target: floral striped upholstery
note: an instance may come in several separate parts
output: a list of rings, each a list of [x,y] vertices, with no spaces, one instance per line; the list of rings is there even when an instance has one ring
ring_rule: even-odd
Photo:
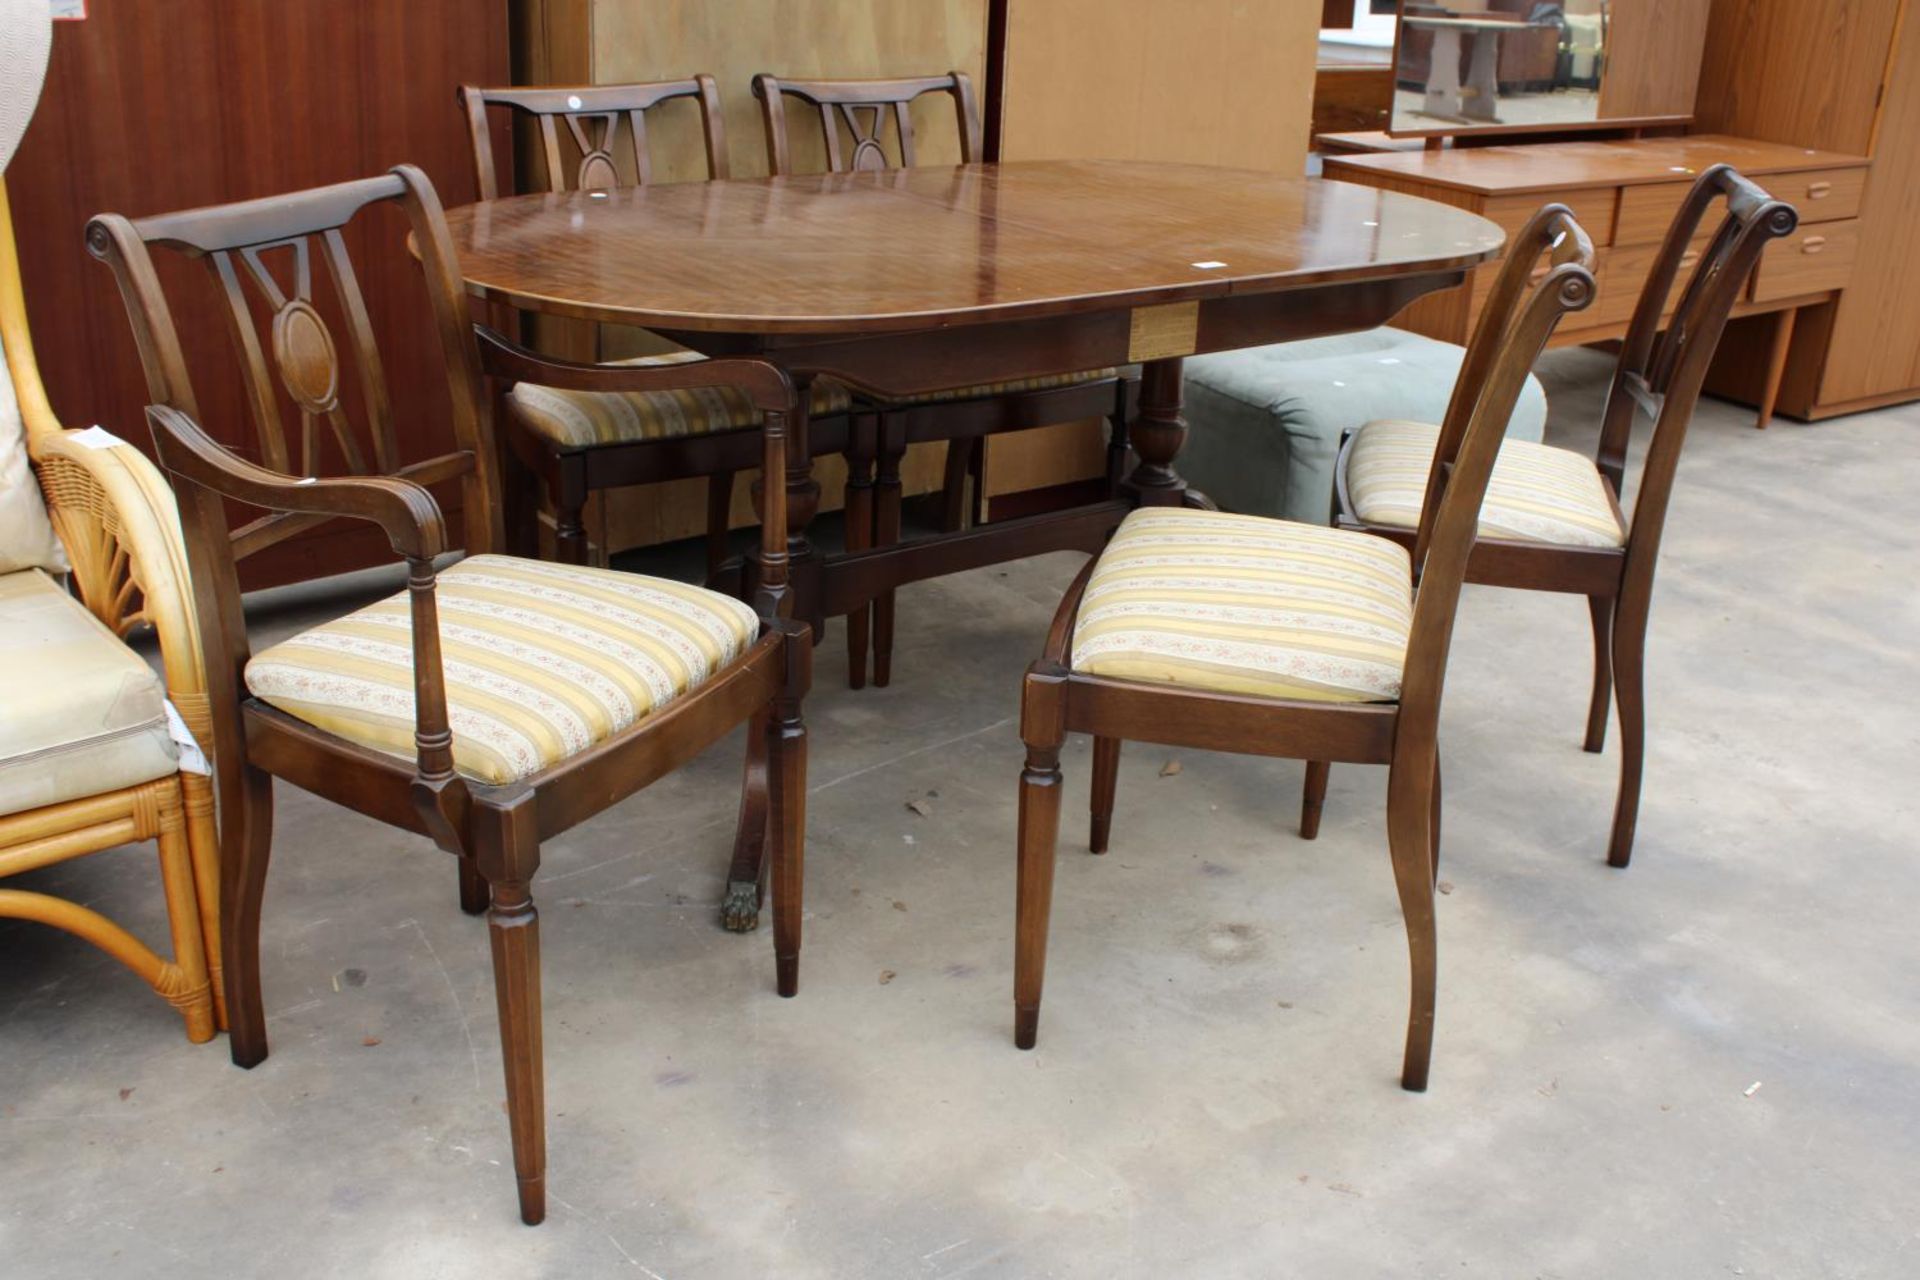
[[[487,783],[510,783],[588,749],[698,687],[742,655],[758,634],[759,620],[745,603],[698,587],[634,574],[477,554],[440,573],[436,589],[455,765],[460,772]],[[383,753],[411,759],[415,753],[413,670],[408,600],[403,592],[258,653],[246,667],[246,683],[254,696],[312,725]]]
[[[595,392],[561,389],[530,383],[517,383],[507,397],[513,413],[533,432],[565,450],[704,434],[759,426],[761,417],[745,395],[734,387],[709,387],[649,392]],[[828,379],[819,379],[813,384],[809,411],[821,416],[846,412],[852,400],[845,386]],[[664,366],[705,360],[698,352],[677,351],[609,363],[618,366]]]
[[[1144,509],[1128,515],[1099,559],[1082,600],[1072,642],[1071,667],[1088,674],[1231,693],[1332,702],[1389,702],[1399,697],[1412,611],[1411,568],[1406,550],[1381,537],[1261,517],[1169,509]]]
[[[1065,374],[1049,375],[899,396],[871,393],[868,397],[877,403],[889,406],[902,406],[963,401],[1054,389],[1114,378],[1119,372],[1112,367]]]
[[[1575,452],[1524,440],[1507,439],[1502,445],[1480,514],[1479,537],[1587,547],[1620,547],[1627,537],[1593,460]],[[1382,420],[1365,424],[1354,438],[1346,471],[1347,490],[1355,518],[1368,525],[1417,529],[1439,428],[1419,422]]]

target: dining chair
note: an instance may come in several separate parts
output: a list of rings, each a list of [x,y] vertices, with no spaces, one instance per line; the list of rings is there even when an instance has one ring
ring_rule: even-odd
[[[108,213],[88,224],[88,246],[114,269],[148,375],[156,450],[178,489],[208,671],[222,845],[222,934],[233,1061],[249,1068],[267,1056],[259,958],[262,896],[272,841],[274,778],[431,840],[460,864],[463,908],[489,918],[513,1154],[523,1221],[543,1219],[545,1164],[539,925],[531,888],[544,842],[666,775],[744,721],[766,739],[778,992],[797,991],[806,743],[800,709],[811,662],[804,629],[787,620],[784,486],[767,484],[756,605],[673,581],[495,554],[501,539],[485,369],[588,390],[673,392],[698,385],[735,388],[762,416],[763,468],[784,469],[792,384],[776,367],[747,359],[620,369],[547,360],[473,325],[441,205],[423,172],[404,164],[384,176],[254,201],[133,220]],[[347,246],[393,225],[395,209],[411,235],[443,360],[456,448],[400,477],[365,468],[330,476],[249,462],[215,440],[199,411],[172,310],[149,250],[161,247],[202,263],[227,312],[250,402],[264,412],[295,408],[309,437],[324,427],[353,459],[351,400],[376,439],[392,427],[381,359]],[[408,567],[406,591],[252,653],[240,601],[227,503],[267,511],[253,527],[307,529],[342,518],[376,524]],[[428,482],[458,485],[465,558],[441,568],[454,540]]]
[[[1475,583],[1586,596],[1596,656],[1584,746],[1589,753],[1603,750],[1611,702],[1617,703],[1621,732],[1621,771],[1606,861],[1617,868],[1629,865],[1637,822],[1645,751],[1645,644],[1655,570],[1683,441],[1726,322],[1767,243],[1794,231],[1798,214],[1728,166],[1719,164],[1700,173],[1671,223],[1657,260],[1643,287],[1617,360],[1594,455],[1518,439],[1504,442],[1491,480],[1466,576]],[[1410,544],[1417,535],[1420,502],[1438,431],[1418,422],[1380,421],[1361,426],[1343,443],[1335,468],[1336,523]],[[1631,519],[1622,514],[1623,479],[1633,426],[1643,411],[1654,421]],[[1301,833],[1311,838],[1318,825],[1329,775],[1323,762],[1307,772]],[[1726,208],[1710,239],[1701,244],[1698,232],[1709,209],[1723,199]],[[1690,267],[1684,288],[1675,299],[1674,286]]]
[[[844,522],[848,551],[893,545],[901,538],[901,462],[910,444],[945,440],[948,445],[943,491],[943,527],[951,533],[967,521],[967,479],[975,478],[972,519],[984,518],[980,444],[986,436],[1100,418],[1111,423],[1105,482],[1114,490],[1124,471],[1128,424],[1138,399],[1138,378],[1110,367],[907,395],[889,395],[884,388],[856,388],[860,401],[879,410],[874,416],[856,413],[847,450],[848,473]],[[954,102],[962,162],[971,165],[981,159],[982,127],[970,77],[956,70],[942,76],[854,80],[790,80],[763,73],[752,78],[752,90],[761,103],[770,170],[777,176],[797,172],[785,101],[790,97],[816,109],[828,172],[885,171],[917,164],[912,103],[929,94],[948,94]],[[890,683],[894,638],[895,594],[887,589],[872,602],[873,683],[882,688]],[[865,609],[849,615],[849,683],[857,689],[865,684],[869,632]]]
[[[760,415],[746,394],[726,383],[667,391],[594,392],[522,381],[507,391],[506,436],[511,453],[543,486],[554,513],[556,558],[582,564],[589,558],[583,512],[592,494],[610,489],[698,477],[708,480],[705,528],[708,573],[715,576],[728,555],[735,473],[758,465]],[[730,173],[722,110],[714,79],[704,74],[681,80],[611,85],[526,88],[459,87],[459,96],[469,128],[480,200],[502,196],[488,108],[500,108],[537,126],[543,183],[549,193],[610,193],[654,180],[647,116],[668,104],[691,101],[698,104],[708,179],[725,179]],[[817,457],[845,451],[851,398],[844,384],[819,378],[810,389],[812,451]],[[684,348],[610,362],[617,366],[651,367],[702,362],[706,357]],[[594,359],[601,360],[603,328],[594,327]]]
[[[6,355],[0,374],[0,708],[0,879],[141,842],[154,842],[171,955],[162,955],[125,926],[85,903],[34,889],[0,888],[0,917],[35,921],[80,936],[128,968],[182,1016],[189,1041],[205,1042],[225,1020],[218,989],[218,852],[214,842],[211,780],[191,735],[175,729],[172,713],[205,732],[205,684],[180,531],[171,494],[156,468],[136,449],[99,428],[64,430],[51,408],[34,357],[4,186],[0,186],[0,332]],[[124,641],[140,633],[152,637],[161,670]]]
[[[1436,991],[1434,884],[1438,863],[1438,718],[1452,627],[1474,524],[1500,439],[1528,371],[1563,314],[1588,306],[1594,290],[1592,243],[1564,205],[1547,205],[1516,234],[1473,336],[1442,429],[1442,455],[1424,501],[1415,549],[1368,534],[1260,517],[1162,506],[1135,510],[1069,588],[1053,621],[1042,656],[1025,674],[1020,715],[1026,762],[1019,781],[1015,1044],[1030,1049],[1036,1043],[1059,824],[1062,744],[1069,731],[1095,735],[1092,849],[1107,847],[1121,741],[1128,739],[1242,754],[1389,765],[1387,821],[1390,856],[1411,951],[1412,1000],[1401,1083],[1415,1092],[1427,1087]]]

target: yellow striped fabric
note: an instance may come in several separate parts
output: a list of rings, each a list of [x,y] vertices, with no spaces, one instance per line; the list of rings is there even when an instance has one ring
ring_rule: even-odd
[[[1072,642],[1071,667],[1081,673],[1230,693],[1331,702],[1392,702],[1399,698],[1411,617],[1411,567],[1406,551],[1385,538],[1262,517],[1170,509],[1144,509],[1128,515],[1099,559],[1082,600]]]
[[[761,416],[741,391],[731,387],[708,387],[656,392],[593,392],[561,389],[530,383],[517,383],[508,395],[511,410],[530,430],[557,445],[569,449],[705,434],[760,426]],[[845,386],[826,378],[813,383],[809,411],[821,416],[846,412],[852,400]],[[705,357],[691,350],[610,362],[613,366],[661,366],[703,361]]]
[[[488,784],[512,782],[586,750],[698,687],[741,656],[759,633],[759,620],[745,603],[699,587],[638,575],[491,555],[476,555],[439,574],[436,591],[455,764],[460,772]],[[404,592],[264,650],[246,666],[246,685],[256,697],[314,726],[385,754],[414,758],[415,710],[409,605]]]
[[[1109,367],[1066,374],[1041,376],[903,396],[891,396],[875,393],[872,398],[882,405],[900,406],[958,401],[1054,389],[1117,377],[1117,369]]]
[[[1594,462],[1581,454],[1529,441],[1507,440],[1502,444],[1479,517],[1478,535],[1487,538],[1590,547],[1620,547],[1626,536]],[[1419,422],[1384,420],[1365,424],[1356,435],[1349,457],[1345,480],[1354,515],[1363,523],[1405,529],[1417,528],[1439,428]]]

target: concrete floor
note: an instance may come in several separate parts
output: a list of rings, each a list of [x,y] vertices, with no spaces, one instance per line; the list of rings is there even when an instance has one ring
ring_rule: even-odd
[[[1468,590],[1446,703],[1447,800],[1439,1021],[1432,1089],[1422,1097],[1398,1090],[1407,960],[1382,832],[1384,770],[1337,769],[1319,842],[1293,835],[1300,765],[1134,746],[1124,758],[1113,854],[1083,854],[1088,744],[1073,741],[1041,1048],[1010,1047],[1016,690],[1076,558],[1059,555],[906,590],[895,687],[847,692],[839,628],[819,653],[813,725],[807,941],[799,999],[775,997],[769,936],[732,937],[714,925],[735,798],[739,740],[548,847],[542,876],[552,1217],[538,1230],[516,1222],[485,927],[457,911],[453,864],[424,845],[282,786],[263,955],[274,1055],[251,1073],[228,1065],[224,1043],[189,1046],[173,1013],[102,955],[51,930],[0,924],[0,1273],[7,1276],[706,1277],[1118,1276],[1885,1277],[1920,1274],[1913,1195],[1920,1180],[1920,858],[1915,858],[1920,410],[1753,431],[1745,410],[1707,403],[1689,441],[1663,561],[1651,649],[1651,750],[1636,861],[1626,873],[1602,865],[1616,760],[1579,751],[1589,669],[1586,610],[1568,598]],[[107,854],[31,878],[162,936],[147,853]],[[1587,448],[1608,362],[1581,350],[1549,357],[1555,442]]]

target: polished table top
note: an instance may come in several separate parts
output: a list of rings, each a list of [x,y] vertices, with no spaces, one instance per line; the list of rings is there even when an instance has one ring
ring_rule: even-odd
[[[1497,254],[1505,237],[1495,224],[1454,207],[1359,185],[1182,164],[1088,161],[1039,161],[848,174],[652,185],[603,193],[533,194],[474,204],[447,212],[462,268],[471,288],[523,308],[667,330],[746,334],[843,334],[923,330],[1469,269]]]

